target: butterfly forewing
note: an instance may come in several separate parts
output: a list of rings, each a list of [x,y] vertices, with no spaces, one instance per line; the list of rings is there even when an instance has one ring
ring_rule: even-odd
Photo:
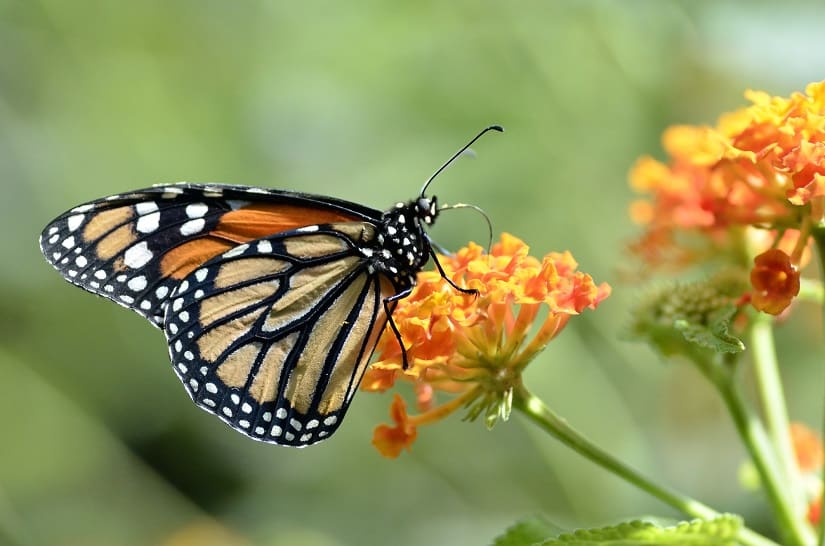
[[[141,314],[157,326],[162,326],[165,306],[171,293],[183,279],[204,262],[243,243],[275,233],[323,222],[380,219],[380,212],[356,204],[295,193],[240,186],[182,184],[155,187],[97,200],[74,208],[58,217],[45,228],[40,239],[41,250],[49,262],[70,282],[96,294],[106,297]]]
[[[349,222],[301,228],[252,241],[234,248],[209,261],[184,278],[169,301],[164,324],[174,368],[195,402],[244,434],[259,440],[294,446],[309,445],[327,438],[337,428],[359,383],[387,317],[381,302],[394,293],[392,284],[380,276],[369,273],[362,249],[375,238],[375,225],[367,222]]]

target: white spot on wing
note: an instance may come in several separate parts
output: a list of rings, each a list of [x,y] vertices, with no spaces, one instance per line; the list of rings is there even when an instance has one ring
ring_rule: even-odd
[[[73,236],[69,236],[62,242],[62,246],[66,248],[66,249],[70,249],[74,247],[75,245],[75,240]]]
[[[82,224],[85,217],[84,214],[75,214],[77,215],[70,216],[67,220],[67,225],[70,231],[75,231]]]
[[[187,206],[185,210],[187,216],[191,219],[201,218],[207,213],[209,209],[207,205],[203,203],[194,203]]]
[[[84,204],[71,209],[71,212],[80,213],[86,212],[92,209],[94,205],[92,204]]]
[[[257,243],[257,251],[260,253],[271,253],[273,249],[270,241],[266,240],[262,240]]]
[[[205,268],[201,268],[195,272],[195,277],[198,282],[203,282],[208,274],[208,270]]]
[[[169,291],[169,288],[166,286],[160,286],[156,289],[155,293],[157,298],[161,299],[165,298]]]
[[[157,204],[153,200],[148,202],[143,202],[135,204],[135,210],[139,215],[143,215],[151,213],[158,210]]]
[[[196,219],[190,220],[181,225],[180,229],[180,233],[185,236],[193,235],[203,230],[205,226],[205,220],[202,218],[198,218]]]
[[[75,260],[76,265],[79,267],[84,267],[87,265],[88,261],[84,256],[78,256]]]
[[[159,226],[160,212],[153,212],[139,217],[136,226],[137,231],[143,233],[150,233],[156,230]]]
[[[138,276],[133,278],[128,281],[127,285],[129,289],[136,292],[145,289],[147,285],[147,281],[145,276]]]
[[[148,263],[153,257],[153,253],[148,249],[148,245],[146,241],[143,241],[127,249],[124,255],[124,261],[125,265],[133,269],[137,269],[142,267]]]
[[[228,251],[223,254],[223,257],[228,258],[241,255],[249,248],[249,245],[245,243],[235,247]]]

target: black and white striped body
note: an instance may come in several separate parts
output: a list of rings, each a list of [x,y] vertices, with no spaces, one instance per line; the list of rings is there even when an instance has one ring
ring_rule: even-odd
[[[422,198],[404,203],[399,202],[392,208],[384,212],[373,244],[370,248],[362,250],[370,259],[369,269],[391,278],[398,289],[407,289],[415,284],[416,275],[428,261],[431,253],[431,246],[424,227],[433,224],[438,214],[436,198]]]

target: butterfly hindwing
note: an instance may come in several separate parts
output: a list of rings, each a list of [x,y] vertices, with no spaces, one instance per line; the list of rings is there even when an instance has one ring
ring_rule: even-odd
[[[184,278],[206,261],[250,240],[311,224],[360,220],[375,221],[381,212],[352,203],[298,193],[239,186],[183,183],[153,187],[94,201],[74,208],[55,219],[44,230],[40,239],[41,250],[49,262],[70,282],[96,294],[106,297],[141,314],[157,326],[162,326],[165,307],[171,293]]]
[[[169,299],[164,325],[174,369],[195,402],[239,431],[260,441],[303,447],[325,439],[336,430],[356,390],[387,319],[382,300],[393,293],[393,285],[385,278],[369,271],[363,248],[375,238],[375,226],[368,222],[349,222],[307,227],[258,239],[234,248],[205,263],[184,279]]]

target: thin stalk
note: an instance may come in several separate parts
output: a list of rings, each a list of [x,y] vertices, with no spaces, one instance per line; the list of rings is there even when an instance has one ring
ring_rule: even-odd
[[[821,224],[812,229],[812,235],[817,247],[817,252],[820,262],[820,275],[825,283],[825,227]],[[825,546],[825,517],[820,516],[820,522],[818,542],[819,546]],[[822,497],[820,500],[820,506],[825,506],[825,487],[823,487]],[[823,315],[822,326],[825,327],[825,306],[822,306]],[[823,426],[822,437],[825,438],[825,419],[823,419],[822,428]]]
[[[802,278],[800,281],[800,290],[796,300],[805,301],[816,303],[822,305],[825,301],[825,288],[820,281],[808,278]]]
[[[527,390],[523,385],[519,385],[514,391],[513,407],[517,408],[529,419],[567,446],[594,463],[620,477],[668,505],[692,517],[704,519],[712,519],[722,514],[700,502],[675,491],[652,482],[630,466],[622,462],[593,443],[573,428],[562,418],[550,410],[542,401]],[[740,543],[749,546],[778,546],[778,544],[744,526],[739,532],[737,537]]]
[[[784,485],[778,466],[770,458],[773,449],[758,418],[750,411],[732,382],[716,382],[718,389],[732,417],[738,432],[757,469],[777,521],[787,544],[801,546],[811,544],[814,538],[806,523],[795,515],[788,490]]]
[[[786,400],[784,396],[774,342],[772,323],[772,317],[763,313],[754,313],[750,335],[751,351],[761,405],[765,417],[768,435],[774,448],[779,468],[785,479],[785,489],[792,504],[793,513],[797,515],[805,513],[805,500],[801,485],[801,480],[792,445]]]

